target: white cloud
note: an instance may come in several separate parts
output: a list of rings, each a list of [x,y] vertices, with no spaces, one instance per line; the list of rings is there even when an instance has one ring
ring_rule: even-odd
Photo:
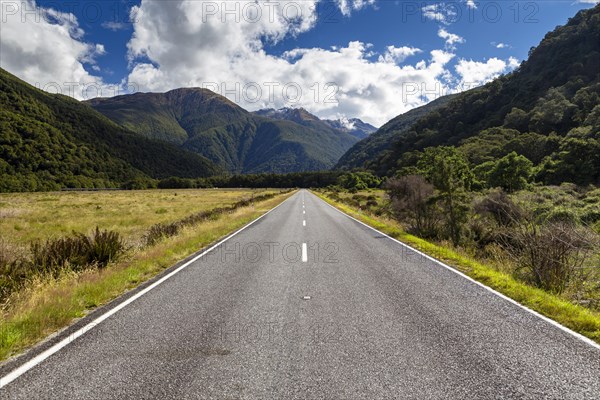
[[[27,0],[22,2],[2,2],[3,17],[0,41],[2,52],[0,59],[0,66],[31,84],[54,93],[63,93],[80,99],[84,97],[82,91],[87,84],[92,92],[103,84],[101,79],[88,73],[83,64],[88,64],[92,69],[97,68],[95,58],[106,53],[103,45],[87,43],[82,40],[83,33],[74,14],[62,13],[52,9],[38,7],[34,0]]]
[[[267,107],[280,108],[286,106],[303,107],[323,118],[358,117],[377,126],[397,115],[454,90],[456,80],[449,71],[449,64],[454,57],[453,46],[465,40],[442,29],[437,33],[446,41],[446,47],[425,53],[416,47],[391,45],[377,58],[370,44],[354,41],[329,48],[296,48],[279,55],[270,55],[265,51],[266,45],[310,30],[316,23],[316,1],[280,1],[258,11],[253,1],[240,3],[240,14],[234,16],[212,8],[224,4],[211,1],[179,1],[161,2],[144,0],[131,11],[136,17],[132,25],[134,33],[128,45],[131,72],[122,84],[141,91],[165,91],[180,87],[203,86],[221,93],[250,110]],[[95,60],[106,53],[104,45],[84,42],[84,33],[74,16],[50,10],[38,9],[49,16],[48,20],[21,22],[21,15],[9,15],[2,27],[2,67],[33,84],[40,82],[42,87],[49,82],[85,84],[93,82],[106,89],[101,79],[93,75],[99,68]],[[495,74],[516,67],[517,61],[508,59],[501,68],[490,60],[484,63],[461,60],[456,69],[463,81],[470,79],[482,83]],[[349,3],[354,10],[373,2],[367,1]],[[407,57],[415,57],[414,62],[406,64]],[[82,94],[77,92],[70,95],[81,99]],[[294,92],[299,89],[301,95],[294,99]],[[31,8],[37,5],[31,0],[27,4]],[[113,93],[103,91],[102,96],[113,95]]]
[[[393,117],[440,95],[449,73],[445,65],[455,56],[441,49],[424,56],[413,65],[397,65],[406,57],[420,53],[417,48],[389,46],[381,58],[372,60],[369,44],[356,41],[333,48],[296,48],[277,56],[266,54],[265,41],[273,42],[309,29],[315,24],[316,16],[310,2],[294,3],[303,5],[302,16],[292,21],[281,18],[285,3],[274,9],[274,18],[257,21],[223,22],[219,15],[210,18],[203,2],[168,2],[144,1],[133,12],[137,13],[133,37],[129,44],[132,70],[129,76],[129,83],[138,85],[141,91],[163,91],[186,86],[202,86],[217,91],[250,110],[261,108],[303,107],[321,117],[337,118],[341,115],[360,118],[378,126]],[[297,87],[301,89],[300,99],[294,98]],[[405,92],[411,92],[410,96],[402,97]],[[262,93],[255,97],[257,89]]]
[[[461,85],[468,87],[472,87],[482,85],[503,74],[511,71],[518,67],[519,63],[517,59],[511,57],[507,60],[503,60],[496,58],[491,58],[484,62],[479,62],[471,60],[460,59],[455,67],[456,71],[461,77]]]
[[[128,28],[129,24],[121,22],[111,21],[105,21],[100,25],[104,28],[112,31],[116,31],[125,30]]]
[[[473,0],[466,0],[466,4],[468,8],[473,9],[477,9],[477,3]]]
[[[345,16],[351,15],[352,10],[359,10],[367,6],[375,4],[375,0],[336,0],[338,6],[341,12]]]
[[[495,42],[491,42],[490,44],[495,47],[499,49],[513,48],[512,47],[512,46],[508,44],[500,42],[499,43]]]
[[[422,52],[421,49],[405,46],[401,47],[387,46],[385,54],[379,56],[379,62],[397,63],[401,63],[408,58]]]
[[[600,0],[578,0],[575,2],[579,3],[592,4],[596,4],[600,3]]]
[[[456,43],[460,44],[465,43],[465,39],[460,36],[459,35],[450,33],[443,28],[438,29],[438,36],[443,39],[445,40],[446,48],[452,50],[456,49]]]
[[[453,3],[449,4],[441,3],[436,3],[423,6],[421,9],[423,17],[427,19],[447,25],[456,21],[458,17],[457,5]]]

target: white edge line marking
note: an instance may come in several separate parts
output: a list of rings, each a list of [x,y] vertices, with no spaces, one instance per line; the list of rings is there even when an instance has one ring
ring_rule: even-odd
[[[397,243],[453,272],[509,302],[534,315],[565,332],[593,347],[600,350],[600,345],[592,340],[572,330],[549,318],[531,309],[511,298],[491,288],[461,272],[426,254],[416,249],[411,246],[396,239],[343,212],[319,197],[315,196],[320,200],[343,215],[361,224]]]
[[[307,262],[308,259],[307,254],[307,245],[306,243],[302,243],[302,262]]]
[[[306,220],[303,220],[303,226],[306,226]]]
[[[305,210],[303,210],[303,214],[305,214]]]
[[[290,196],[282,202],[262,215],[220,241],[214,245],[157,281],[121,303],[54,345],[31,359],[6,375],[0,378],[0,388],[4,387],[66,346],[92,329],[97,325],[127,306],[161,284],[187,267],[223,243],[235,236],[261,219],[282,205],[294,196]]]

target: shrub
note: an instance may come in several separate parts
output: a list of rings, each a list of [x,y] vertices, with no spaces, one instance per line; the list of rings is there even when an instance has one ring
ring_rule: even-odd
[[[181,225],[177,223],[159,223],[150,227],[144,236],[144,241],[147,246],[151,246],[164,238],[174,236],[178,234],[181,228]]]
[[[527,271],[529,280],[537,286],[543,289],[558,293],[563,292],[578,270],[582,268],[598,246],[598,237],[589,229],[577,226],[570,222],[558,221],[539,224],[529,219],[516,225],[510,232],[510,238],[505,247],[510,255],[518,262],[519,268]]]
[[[31,248],[33,267],[41,272],[48,273],[56,277],[64,267],[76,271],[95,266],[101,268],[105,267],[109,262],[114,261],[125,251],[126,247],[118,232],[106,230],[102,231],[97,227],[90,236],[74,232],[74,236],[48,240],[44,243],[38,241],[32,243]]]
[[[368,207],[376,207],[378,206],[378,202],[375,200],[367,200],[366,205]]]
[[[105,230],[101,232],[97,226],[95,230],[90,237],[80,235],[81,240],[86,243],[87,263],[95,265],[103,269],[109,263],[117,260],[126,250],[125,244],[118,232]]]
[[[582,213],[581,217],[581,221],[586,224],[594,224],[600,221],[600,206],[587,206],[589,207],[585,207]]]
[[[570,209],[566,208],[555,208],[550,211],[546,216],[546,220],[550,222],[563,222],[573,224],[575,225],[580,223],[580,220],[575,210]]]
[[[19,250],[0,239],[0,301],[2,301],[7,295],[23,286],[26,281],[32,277],[32,270],[31,265],[27,259],[23,256]]]
[[[511,200],[509,196],[502,190],[498,190],[490,193],[482,200],[475,205],[475,211],[481,215],[488,215],[492,217],[498,225],[504,227],[509,226],[516,222],[521,220],[523,216],[523,210]]]
[[[434,189],[433,185],[427,182],[424,177],[417,175],[409,175],[401,177],[388,179],[385,187],[390,198],[392,211],[396,217],[401,221],[409,224],[409,230],[415,234],[427,237],[432,237],[438,232],[439,216],[434,207],[433,201]]]
[[[87,266],[86,241],[78,235],[74,237],[67,237],[55,239],[50,239],[45,242],[37,241],[31,244],[32,261],[33,267],[41,272],[48,273],[55,277],[59,275],[60,271],[68,265],[72,270],[77,271],[81,270],[85,266]]]

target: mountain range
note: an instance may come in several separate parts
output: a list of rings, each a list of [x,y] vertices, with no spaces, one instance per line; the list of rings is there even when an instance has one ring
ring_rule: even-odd
[[[538,46],[530,50],[529,57],[512,73],[498,78],[481,87],[440,99],[395,118],[364,140],[355,145],[340,160],[336,167],[343,169],[366,168],[382,175],[390,175],[413,168],[423,150],[430,147],[455,146],[464,153],[476,173],[485,174],[495,161],[514,151],[533,162],[536,181],[551,184],[570,182],[582,184],[600,184],[600,4],[592,8],[580,11],[564,25],[547,34]]]
[[[394,118],[375,132],[375,128],[356,119],[323,120],[301,108],[268,109],[249,112],[224,97],[205,89],[184,88],[162,93],[140,93],[80,102],[69,97],[42,92],[0,68],[0,191],[35,190],[52,190],[64,187],[113,187],[130,180],[171,177],[194,178],[233,173],[279,173],[324,170],[334,167],[341,170],[368,169],[383,177],[412,170],[425,149],[440,146],[456,146],[467,158],[476,175],[486,174],[497,160],[513,152],[528,159],[534,167],[536,181],[549,184],[565,182],[600,184],[600,9],[599,5],[582,11],[547,35],[517,70],[478,88],[441,98]]]
[[[96,98],[86,103],[115,122],[146,137],[166,141],[188,151],[202,155],[230,173],[255,173],[270,172],[279,173],[321,170],[332,168],[337,161],[360,138],[351,130],[337,129],[302,109],[282,111],[271,110],[252,113],[247,111],[226,98],[206,89],[196,88],[182,88],[163,93],[139,93],[108,98]]]

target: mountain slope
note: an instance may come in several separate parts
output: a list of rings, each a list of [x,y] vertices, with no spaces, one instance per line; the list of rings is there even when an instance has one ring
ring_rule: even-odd
[[[195,154],[183,151],[171,145],[142,137],[115,124],[88,106],[65,96],[49,94],[33,87],[0,68],[0,190],[48,190],[63,187],[103,187],[117,185],[129,179],[144,177],[160,178],[169,176],[198,177],[213,175],[219,171],[210,161]]]
[[[206,89],[192,88],[182,88],[163,93],[143,93],[90,100],[90,105],[114,121],[143,135],[167,141],[204,156],[233,173],[293,172],[330,169],[345,151],[359,140],[353,135],[332,129],[325,124],[323,129],[309,121],[277,120],[248,112],[227,99]]]
[[[374,158],[381,156],[386,153],[392,143],[396,140],[416,122],[429,113],[447,104],[455,95],[448,95],[435,100],[423,106],[411,110],[394,118],[387,123],[374,133],[357,143],[341,157],[336,166],[336,169],[349,170],[355,168],[373,168],[371,163]],[[385,171],[377,171],[383,175]]]
[[[336,134],[349,134],[359,139],[363,139],[378,129],[375,127],[356,118],[345,120],[323,120],[312,114],[302,108],[286,108],[277,109],[263,109],[253,112],[253,114],[273,119],[286,120],[294,122],[304,126],[309,126],[315,129],[326,131],[331,131]]]
[[[390,145],[390,151],[379,153],[370,165],[374,169],[391,175],[397,168],[414,166],[415,153],[429,147],[444,145],[455,145],[461,148],[474,166],[493,161],[514,151],[530,159],[535,165],[536,179],[546,183],[559,183],[565,181],[581,183],[600,183],[600,4],[590,9],[581,11],[566,24],[547,34],[538,47],[532,50],[528,59],[513,73],[495,80],[482,87],[459,94],[446,105],[420,119]]]

